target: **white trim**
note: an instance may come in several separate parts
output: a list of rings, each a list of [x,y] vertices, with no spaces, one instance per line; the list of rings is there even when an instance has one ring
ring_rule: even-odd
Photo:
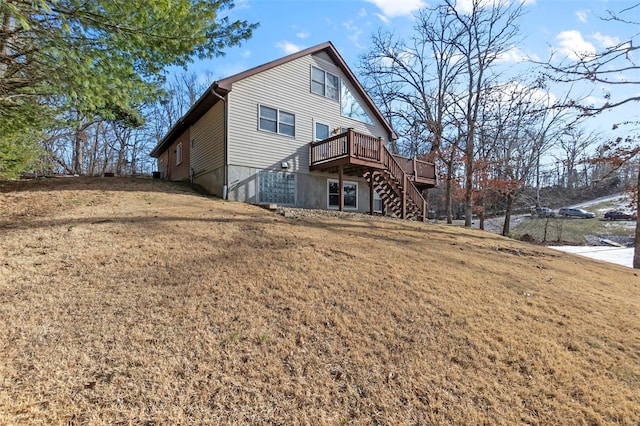
[[[374,212],[377,213],[381,213],[383,212],[384,204],[379,194],[374,190],[373,195],[374,193]],[[376,209],[375,207],[376,201],[379,201],[380,203],[380,209]]]
[[[285,110],[280,109],[270,106],[264,104],[258,103],[257,118],[257,130],[259,131],[266,132],[272,134],[276,134],[287,137],[295,139],[296,131],[296,114]],[[263,107],[276,111],[276,130],[275,132],[261,127],[261,118],[262,120],[261,109]],[[288,135],[290,134],[280,132],[280,113],[290,114],[293,118],[293,135]],[[264,119],[272,121],[269,117]],[[287,123],[283,123],[289,126],[291,126]]]
[[[339,102],[341,97],[341,84],[342,80],[340,76],[332,73],[314,65],[311,65],[310,74],[310,92],[323,97]],[[314,81],[313,76],[313,70],[314,68],[322,72],[323,72],[323,89],[324,93],[319,93],[313,90],[313,85]],[[327,96],[328,88],[327,78],[327,74],[337,78],[336,97]],[[315,82],[320,83],[319,80]]]
[[[358,182],[352,181],[348,181],[344,180],[343,185],[355,185],[355,199],[356,203],[355,207],[344,205],[344,210],[358,210]],[[334,206],[330,205],[330,184],[333,183],[339,184],[339,179],[327,179],[327,209],[337,210],[340,207],[337,205]]]

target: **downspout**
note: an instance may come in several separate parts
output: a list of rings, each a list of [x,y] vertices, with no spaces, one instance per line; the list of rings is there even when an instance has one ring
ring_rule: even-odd
[[[224,97],[219,94],[212,87],[211,92],[212,94],[224,103],[224,124],[223,147],[224,176],[223,185],[223,192],[222,196],[223,200],[228,200],[228,136],[228,104],[226,101],[226,95]]]

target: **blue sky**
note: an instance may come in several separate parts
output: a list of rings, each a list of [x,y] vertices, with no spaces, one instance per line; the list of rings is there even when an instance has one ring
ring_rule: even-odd
[[[420,7],[437,4],[430,0],[236,0],[236,6],[229,15],[232,20],[241,19],[260,24],[253,37],[241,46],[227,50],[226,56],[191,64],[189,71],[219,79],[308,47],[327,41],[333,43],[351,68],[358,75],[359,56],[369,48],[371,34],[381,29],[401,35],[410,34],[413,24],[413,15]],[[531,66],[521,61],[527,57],[542,60],[548,59],[552,51],[558,56],[573,55],[574,51],[595,52],[629,38],[639,27],[603,21],[600,17],[606,16],[607,9],[617,12],[635,4],[636,0],[524,0],[526,13],[520,22],[522,39],[509,53],[505,63],[524,69]],[[583,93],[589,90],[595,103],[603,95],[604,89],[584,86]],[[616,116],[625,115],[638,117],[637,105],[617,111]],[[459,7],[463,9],[470,0],[458,0]],[[640,92],[640,88],[634,87],[635,91]]]

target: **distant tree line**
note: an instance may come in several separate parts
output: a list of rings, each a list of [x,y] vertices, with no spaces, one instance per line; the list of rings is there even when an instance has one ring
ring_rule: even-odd
[[[114,172],[137,171],[142,167],[143,135],[155,126],[149,122],[158,111],[158,105],[172,96],[165,89],[165,69],[170,66],[185,66],[195,58],[208,58],[223,55],[226,48],[237,45],[250,37],[256,26],[245,21],[231,21],[224,14],[234,6],[233,0],[176,0],[165,2],[142,0],[131,2],[104,0],[83,1],[79,0],[5,0],[0,3],[0,177],[11,177],[25,170],[55,170],[78,174],[103,172],[108,169]]]
[[[638,122],[629,117],[621,119],[617,131],[626,130],[625,136],[612,138],[604,133],[588,132],[588,121],[602,112],[640,100],[640,96],[632,95],[615,100],[607,94],[602,105],[589,104],[586,97],[576,98],[571,95],[572,85],[577,82],[630,87],[629,93],[638,93],[640,68],[633,58],[640,46],[636,35],[596,54],[575,53],[577,60],[549,58],[545,63],[528,61],[526,73],[516,74],[505,69],[503,59],[518,57],[519,23],[523,16],[523,2],[471,0],[465,10],[454,0],[444,0],[435,6],[426,7],[416,14],[414,31],[406,39],[382,30],[372,36],[372,46],[362,57],[360,69],[365,85],[401,138],[390,147],[398,153],[434,161],[438,167],[441,185],[438,204],[444,208],[447,221],[451,223],[454,217],[464,217],[466,226],[471,226],[472,217],[478,216],[482,228],[484,216],[497,210],[505,214],[503,234],[508,235],[510,218],[515,206],[524,200],[539,206],[546,202],[541,197],[542,189],[552,187],[574,190],[614,184],[622,191],[625,184],[633,184],[636,195],[640,182]],[[639,4],[631,4],[602,18],[637,27]],[[551,93],[566,85],[564,98],[558,99]],[[640,267],[640,250],[636,250],[635,267]],[[640,230],[636,231],[636,247],[640,246]]]

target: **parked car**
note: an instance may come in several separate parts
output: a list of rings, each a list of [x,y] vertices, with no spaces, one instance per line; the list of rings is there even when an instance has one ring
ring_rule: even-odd
[[[537,207],[532,209],[532,216],[536,216],[540,218],[544,218],[555,217],[556,215],[555,211],[547,207]]]
[[[609,220],[631,220],[635,219],[635,215],[630,214],[622,211],[610,211],[606,213],[605,212],[604,219]]]
[[[563,217],[567,217],[590,218],[595,218],[595,214],[587,211],[583,209],[575,208],[561,208],[558,212],[559,216]]]

